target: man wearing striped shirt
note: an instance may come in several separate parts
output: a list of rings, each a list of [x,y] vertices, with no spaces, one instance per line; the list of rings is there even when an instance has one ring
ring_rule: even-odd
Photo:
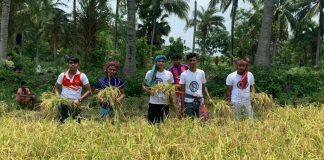
[[[184,64],[181,64],[181,62],[182,56],[179,54],[177,53],[172,56],[171,57],[173,64],[173,66],[169,68],[169,70],[172,74],[174,79],[174,84],[176,84],[177,88],[176,93],[175,97],[176,95],[175,101],[176,99],[176,109],[179,114],[180,114],[181,100],[181,94],[180,77],[181,73],[182,73],[188,69],[188,66]]]

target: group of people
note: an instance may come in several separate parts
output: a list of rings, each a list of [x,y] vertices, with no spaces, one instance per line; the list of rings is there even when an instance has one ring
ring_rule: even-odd
[[[156,56],[151,70],[148,70],[142,83],[142,90],[149,94],[148,110],[147,117],[148,121],[153,124],[163,122],[169,112],[169,107],[170,103],[174,103],[179,116],[199,117],[207,119],[207,111],[205,105],[206,97],[210,102],[212,100],[206,87],[206,79],[205,72],[197,67],[199,60],[197,53],[190,53],[186,55],[186,64],[181,63],[182,58],[180,54],[175,54],[171,57],[173,64],[169,69],[164,68],[168,58],[163,55]],[[244,59],[237,60],[237,71],[229,74],[226,80],[227,90],[227,99],[232,105],[233,111],[238,118],[242,112],[244,110],[249,118],[253,118],[253,112],[250,100],[250,93],[254,91],[254,79],[253,74],[249,72],[248,61]],[[85,73],[78,71],[79,59],[71,56],[67,61],[69,69],[59,75],[54,88],[54,91],[57,96],[73,101],[75,105],[80,105],[84,99],[91,95],[91,89],[89,81]],[[125,84],[123,80],[117,77],[117,73],[119,69],[119,63],[116,61],[110,61],[104,66],[105,76],[97,81],[95,88],[95,93],[110,86],[119,88],[121,94],[117,101],[122,102],[125,96],[124,88]],[[152,86],[160,83],[176,85],[175,102],[168,101],[168,97],[162,92],[156,93],[152,90]],[[60,118],[60,122],[64,123],[64,120],[70,116],[80,122],[80,108],[73,108],[63,105],[58,107]],[[99,115],[101,119],[107,116],[113,116],[113,107],[106,101],[100,99],[100,106]],[[86,90],[82,95],[83,88]]]

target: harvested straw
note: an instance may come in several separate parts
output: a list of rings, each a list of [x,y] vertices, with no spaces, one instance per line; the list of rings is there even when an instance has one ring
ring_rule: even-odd
[[[52,111],[56,109],[57,106],[64,105],[75,108],[79,107],[77,106],[73,103],[73,101],[65,99],[62,98],[57,96],[53,93],[49,92],[44,92],[41,96],[41,102],[40,106],[42,111]]]
[[[102,100],[108,102],[111,106],[112,107],[117,107],[121,105],[119,101],[118,103],[118,99],[121,95],[121,93],[118,87],[109,86],[104,89],[100,91],[99,92],[96,96],[99,100]]]
[[[273,99],[272,96],[267,94],[263,92],[259,93],[257,93],[251,94],[251,98],[252,106],[255,112],[262,112],[270,110],[277,107],[277,105]]]
[[[156,95],[162,92],[163,93],[164,93],[166,97],[173,97],[175,94],[176,90],[176,86],[171,84],[167,84],[162,83],[154,85],[151,87],[150,87],[152,91],[153,89],[154,95]]]
[[[212,113],[210,114],[215,115],[217,116],[214,118],[220,118],[218,117],[224,118],[228,118],[233,117],[232,107],[231,107],[230,103],[224,100],[219,99],[215,99],[210,102],[207,102],[207,104],[211,109]]]

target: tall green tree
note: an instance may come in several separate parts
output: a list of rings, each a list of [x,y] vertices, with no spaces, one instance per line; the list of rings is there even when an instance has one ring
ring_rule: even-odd
[[[90,54],[96,46],[97,34],[100,31],[106,29],[109,23],[108,20],[109,20],[110,10],[107,5],[107,1],[105,0],[80,0],[80,11],[78,14],[78,23],[80,28],[80,32],[82,35],[82,39],[84,44],[83,53],[83,58],[85,59],[89,58]],[[88,60],[87,64],[89,67],[90,63]]]
[[[150,7],[149,7],[152,13],[152,21],[153,27],[151,35],[151,40],[150,44],[152,45],[154,44],[155,34],[156,30],[157,20],[161,14],[161,12],[164,12],[168,14],[174,14],[180,18],[182,19],[186,19],[189,10],[189,6],[187,0],[142,0],[142,3],[150,4]]]
[[[1,22],[0,39],[0,61],[4,60],[7,53],[8,34],[9,14],[10,16],[10,0],[3,0],[2,3],[2,7]]]
[[[198,34],[202,41],[202,46],[200,46],[202,50],[202,53],[205,54],[206,47],[206,39],[207,35],[211,29],[212,28],[219,28],[224,29],[226,28],[224,24],[224,18],[221,16],[216,15],[216,12],[217,14],[219,10],[218,10],[214,7],[208,7],[208,9],[207,10],[202,7],[197,12],[197,18],[196,23],[198,27]],[[187,20],[186,28],[184,29],[189,29],[187,28],[192,27],[195,25],[194,20],[194,18]]]
[[[211,0],[209,4],[210,6],[215,7],[216,5],[216,4],[220,3],[220,6],[224,13],[230,6],[232,6],[231,11],[231,43],[231,54],[233,57],[234,53],[234,35],[235,25],[236,15],[238,7],[239,0]],[[249,0],[250,3],[252,3],[255,1],[253,0]],[[245,2],[245,0],[243,0],[241,1]]]
[[[317,46],[315,58],[315,64],[313,64],[318,66],[320,62],[320,57],[321,45],[323,40],[322,35],[323,37],[324,18],[323,11],[324,5],[324,1],[322,0],[300,0],[295,3],[295,8],[298,8],[299,10],[297,15],[298,17],[302,17],[305,20],[307,20],[315,17],[318,16],[318,21],[319,27],[317,37]]]
[[[65,39],[64,36],[68,35],[68,26],[70,23],[69,18],[69,14],[68,14],[63,10],[59,8],[52,8],[52,10],[47,21],[45,23],[45,34],[49,42],[51,49],[52,54],[54,59],[57,54],[58,44],[61,41]]]
[[[65,4],[60,2],[59,0],[54,2],[55,1],[49,0],[30,0],[25,2],[25,6],[22,10],[18,11],[21,14],[27,14],[30,19],[29,24],[30,22],[30,28],[29,28],[35,35],[34,34],[34,39],[36,46],[36,50],[35,61],[38,65],[40,61],[39,57],[40,57],[39,53],[40,43],[44,34],[45,29],[47,21],[50,19],[50,15],[51,15],[54,8],[58,8],[64,6],[65,6]]]
[[[271,64],[271,60],[270,53],[269,48],[270,50],[270,45],[272,29],[273,18],[274,4],[274,0],[265,0],[264,3],[264,7],[260,35],[258,47],[255,61],[255,65],[260,68],[265,69],[269,68]]]

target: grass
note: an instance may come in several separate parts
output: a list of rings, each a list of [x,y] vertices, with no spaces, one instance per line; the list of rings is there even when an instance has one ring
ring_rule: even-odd
[[[145,118],[147,109],[146,98],[128,98],[125,105],[132,104],[126,107],[127,119],[117,123],[110,119],[102,121],[96,120],[98,109],[84,111],[88,118],[83,120],[81,125],[70,119],[62,125],[51,119],[43,117],[41,112],[33,111],[15,110],[1,115],[0,122],[0,159],[322,159],[324,154],[324,138],[323,134],[324,128],[324,107],[313,104],[295,107],[291,106],[276,108],[264,112],[258,117],[253,120],[236,121],[232,119],[225,119],[214,116],[204,123],[198,120],[186,119],[180,120],[171,115],[166,122],[156,126],[148,124]],[[214,113],[213,109],[209,108],[210,114]]]

